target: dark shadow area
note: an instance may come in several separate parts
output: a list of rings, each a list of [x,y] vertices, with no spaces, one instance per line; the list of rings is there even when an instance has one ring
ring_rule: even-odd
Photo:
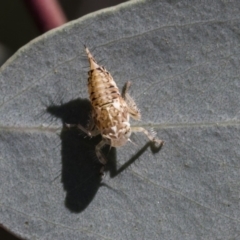
[[[100,171],[101,165],[95,155],[95,145],[100,141],[100,137],[89,139],[88,137],[84,138],[76,129],[63,129],[61,136],[62,144],[62,181],[64,188],[67,193],[65,201],[67,208],[74,212],[80,212],[84,210],[89,204],[93,199],[99,187],[101,182],[101,178]]]
[[[62,181],[64,189],[66,192],[66,196],[65,203],[67,208],[74,212],[81,212],[87,207],[94,197],[101,183],[100,169],[101,165],[98,160],[95,153],[95,145],[101,140],[101,136],[90,138],[75,127],[71,128],[64,127],[65,123],[74,124],[80,123],[81,125],[86,126],[88,121],[91,109],[90,102],[85,99],[77,99],[58,106],[54,105],[48,107],[47,112],[56,117],[61,119],[63,123],[63,127],[60,135],[61,141],[62,169]]]
[[[100,170],[102,166],[97,157],[95,151],[95,147],[101,140],[101,135],[91,138],[75,127],[67,128],[64,123],[73,124],[81,124],[82,126],[86,126],[90,117],[91,107],[89,100],[85,99],[77,99],[61,105],[52,105],[47,108],[47,112],[53,116],[61,119],[63,123],[63,127],[60,135],[61,141],[62,171],[62,181],[64,189],[66,192],[65,206],[70,210],[77,213],[82,212],[92,201],[100,186],[108,186],[106,184],[101,183],[101,179]],[[153,145],[148,142],[130,159],[122,166],[117,170],[116,157],[116,149],[109,146],[104,147],[102,151],[108,160],[108,162],[105,167],[105,171],[109,171],[111,179],[123,171],[143,154],[150,145],[152,152],[157,152],[161,148],[155,149]]]
[[[24,240],[13,233],[11,231],[1,224],[0,225],[0,239],[5,240]]]

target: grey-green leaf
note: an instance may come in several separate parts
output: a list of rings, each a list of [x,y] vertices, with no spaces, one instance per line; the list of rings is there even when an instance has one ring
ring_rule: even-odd
[[[0,69],[0,223],[9,230],[25,239],[186,239],[238,239],[240,234],[240,146],[240,1],[215,0],[211,1],[145,0],[147,1],[131,1],[115,7],[96,12],[50,32],[31,42],[20,50]],[[142,122],[132,122],[136,125],[155,128],[159,138],[166,142],[159,152],[154,152],[142,134],[132,134],[132,140],[136,145],[129,143],[125,146],[116,150],[105,150],[109,163],[105,177],[101,184],[99,174],[99,165],[94,149],[100,138],[90,139],[75,129],[67,129],[63,127],[64,123],[87,123],[90,108],[87,91],[87,78],[88,64],[84,51],[83,43],[87,45],[97,60],[109,70],[120,88],[127,80],[132,81],[132,94],[142,114]]]

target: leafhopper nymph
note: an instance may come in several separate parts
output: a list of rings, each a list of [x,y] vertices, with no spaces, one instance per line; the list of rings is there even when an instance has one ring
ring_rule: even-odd
[[[77,127],[91,137],[101,134],[102,140],[96,145],[96,154],[103,167],[100,172],[103,173],[104,166],[107,162],[107,160],[103,155],[101,150],[105,144],[109,145],[112,147],[119,147],[125,145],[130,139],[131,132],[142,132],[147,136],[149,140],[161,147],[164,142],[153,136],[143,127],[130,127],[130,117],[137,120],[141,118],[140,112],[134,101],[128,93],[129,88],[131,84],[130,81],[126,83],[122,94],[120,94],[119,90],[111,74],[102,66],[98,65],[96,61],[93,57],[88,48],[85,47],[90,66],[88,81],[88,92],[92,108],[91,117],[87,129],[78,123]]]

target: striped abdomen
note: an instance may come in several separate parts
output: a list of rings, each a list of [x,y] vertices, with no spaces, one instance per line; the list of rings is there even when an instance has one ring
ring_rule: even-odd
[[[86,49],[88,56],[90,64],[90,68],[88,82],[88,90],[93,111],[92,113],[95,124],[101,133],[102,136],[107,139],[111,142],[111,146],[115,147],[124,145],[127,141],[131,133],[129,121],[129,116],[127,106],[121,95],[117,86],[109,72],[104,68],[98,65],[90,53],[88,49]]]

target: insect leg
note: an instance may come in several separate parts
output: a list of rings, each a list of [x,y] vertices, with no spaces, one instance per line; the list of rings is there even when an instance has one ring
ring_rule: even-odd
[[[97,157],[98,157],[100,163],[103,165],[100,170],[100,175],[103,176],[104,174],[104,169],[107,162],[107,160],[103,155],[101,151],[102,147],[107,144],[109,144],[108,140],[104,139],[102,139],[101,142],[99,142],[95,149]]]
[[[135,120],[140,120],[141,116],[140,112],[131,96],[130,96],[128,92],[131,85],[131,82],[128,81],[124,86],[122,93],[122,96],[126,103],[128,108],[128,112],[132,118],[137,119]]]
[[[95,149],[96,153],[97,156],[101,164],[106,165],[107,161],[107,160],[103,155],[101,151],[101,149],[102,149],[104,145],[108,144],[108,141],[106,139],[102,139],[101,142],[98,143]]]
[[[160,148],[164,143],[165,142],[151,135],[147,130],[142,127],[131,127],[131,131],[134,132],[141,132],[145,134],[148,138],[149,140],[159,145]]]
[[[77,127],[78,128],[89,136],[91,137],[94,136],[98,135],[100,133],[98,129],[96,127],[93,120],[93,117],[90,117],[90,118],[87,128],[84,127],[80,124],[65,124],[68,128],[75,127]]]

